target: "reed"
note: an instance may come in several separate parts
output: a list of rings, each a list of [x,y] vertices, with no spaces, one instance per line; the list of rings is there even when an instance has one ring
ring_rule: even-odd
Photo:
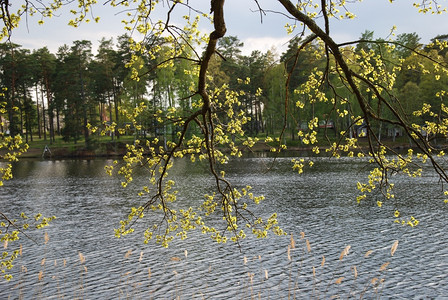
[[[233,287],[239,299],[331,299],[341,298],[360,299],[380,298],[386,283],[388,271],[393,263],[393,258],[398,248],[398,241],[394,242],[386,252],[374,249],[358,254],[350,244],[337,251],[331,248],[330,254],[315,253],[317,247],[313,247],[312,240],[306,237],[305,233],[301,232],[297,241],[292,234],[289,239],[289,245],[285,248],[284,261],[281,277],[278,270],[269,270],[262,255],[248,257],[243,255],[240,263],[245,272],[238,275],[240,284]],[[190,292],[194,283],[189,272],[190,254],[185,250],[182,256],[171,256],[166,260],[164,274],[160,274],[160,268],[155,274],[152,266],[148,266],[143,251],[139,252],[129,250],[123,253],[115,299],[209,299],[216,295],[213,282],[209,282],[199,291]],[[47,288],[53,288],[54,292],[51,298],[64,299],[91,299],[88,282],[95,281],[89,277],[88,267],[91,262],[87,255],[79,251],[76,258],[64,258],[50,259],[45,249],[37,268],[22,265],[16,283],[8,292],[8,298],[23,299],[33,298],[44,299],[48,297]],[[70,272],[79,274],[78,282],[67,279]],[[158,290],[162,279],[167,281],[163,295]],[[35,287],[32,296],[26,287],[31,285]],[[213,266],[208,266],[208,274],[213,273]],[[45,235],[45,245],[51,240]],[[378,260],[379,256],[385,257],[383,261]],[[31,268],[36,274],[30,274]]]
[[[286,252],[288,281],[287,299],[335,299],[344,298],[351,299],[380,298],[385,285],[387,272],[391,264],[391,260],[398,247],[398,241],[394,242],[390,248],[390,258],[383,262],[372,259],[368,266],[378,266],[368,269],[364,265],[375,252],[373,249],[359,255],[354,253],[351,245],[347,245],[339,252],[339,256],[331,258],[325,255],[315,256],[312,249],[312,244],[302,231],[299,240],[295,240],[292,235]],[[257,297],[262,299],[277,298],[265,284],[269,279],[267,270],[262,270],[263,280],[257,283],[254,279],[259,278],[253,273],[249,273],[248,284],[245,299],[253,299]],[[259,286],[259,293],[255,295],[253,286]],[[244,258],[244,265],[248,260]],[[362,258],[357,260],[353,258]]]

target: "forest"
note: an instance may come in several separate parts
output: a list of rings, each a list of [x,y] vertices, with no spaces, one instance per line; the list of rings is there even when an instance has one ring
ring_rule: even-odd
[[[194,95],[195,85],[195,65],[181,57],[191,57],[191,53],[183,53],[175,60],[168,60],[170,48],[165,40],[153,37],[147,41],[148,46],[160,48],[155,54],[148,52],[131,61],[131,51],[127,34],[115,39],[101,39],[97,52],[93,52],[91,40],[74,41],[72,45],[61,45],[56,53],[52,53],[46,48],[29,50],[12,43],[0,44],[0,84],[3,88],[2,99],[5,108],[1,131],[12,136],[20,134],[29,142],[37,138],[47,140],[51,144],[59,135],[67,142],[85,142],[86,147],[92,147],[90,142],[100,131],[94,132],[93,128],[108,129],[112,140],[120,137],[120,132],[145,137],[161,137],[173,141],[179,129],[173,122],[158,122],[170,115],[182,116],[190,113],[201,97]],[[287,140],[299,140],[298,129],[307,130],[309,120],[318,120],[319,126],[331,139],[340,138],[342,129],[351,128],[350,137],[358,136],[362,131],[362,125],[350,127],[351,117],[359,115],[362,111],[348,111],[349,103],[356,101],[349,93],[344,94],[348,102],[330,107],[315,99],[304,87],[310,78],[310,72],[324,72],[327,66],[323,47],[317,42],[309,43],[297,56],[297,49],[302,37],[296,37],[290,41],[286,52],[279,54],[274,48],[265,52],[253,51],[249,56],[240,54],[244,45],[236,36],[228,36],[219,40],[216,53],[211,60],[209,72],[213,79],[207,89],[217,90],[225,84],[231,90],[239,92],[239,103],[233,105],[235,111],[244,111],[247,119],[244,125],[245,133],[253,137],[277,135],[284,129]],[[410,122],[422,125],[432,117],[416,113],[425,103],[433,107],[440,107],[441,97],[437,92],[447,87],[447,77],[440,76],[427,58],[448,60],[446,49],[440,49],[437,43],[446,42],[448,35],[435,36],[428,45],[421,44],[419,35],[415,33],[399,34],[392,40],[375,39],[372,30],[361,33],[357,47],[347,46],[342,51],[349,57],[368,53],[372,58],[379,55],[386,59],[387,67],[391,69],[401,65],[391,90],[402,100],[400,104],[403,114]],[[376,122],[374,126],[378,136],[393,139],[403,136],[403,131],[398,126],[384,122]],[[124,113],[144,103],[144,109],[139,116],[137,125]],[[322,97],[330,99],[335,87],[326,84],[320,92]],[[189,137],[200,129],[193,126],[188,129]],[[285,93],[289,94],[290,99],[285,109]],[[370,91],[365,91],[365,97],[373,101]],[[129,63],[140,67],[135,69],[130,68]],[[306,146],[307,141],[302,141],[299,145]],[[110,124],[117,124],[111,131]],[[186,47],[185,52],[194,51]],[[288,90],[284,89],[288,80]]]

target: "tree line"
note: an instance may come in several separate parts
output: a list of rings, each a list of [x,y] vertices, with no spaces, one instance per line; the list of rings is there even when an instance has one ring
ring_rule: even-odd
[[[56,53],[52,53],[45,47],[31,51],[11,42],[0,44],[0,81],[6,114],[1,130],[11,135],[22,134],[27,141],[33,141],[33,135],[52,143],[56,136],[62,136],[64,140],[77,142],[83,138],[88,146],[92,134],[88,125],[99,126],[115,123],[118,127],[127,125],[129,119],[119,111],[132,108],[143,102],[146,108],[139,118],[139,122],[142,127],[141,134],[156,136],[162,134],[175,136],[176,126],[162,127],[158,121],[157,112],[168,113],[169,108],[176,108],[176,113],[180,115],[190,112],[198,96],[193,94],[195,87],[194,65],[185,60],[166,61],[171,50],[162,40],[153,39],[148,41],[148,46],[163,48],[155,54],[140,55],[137,60],[131,61],[132,51],[128,36],[124,35],[117,38],[116,44],[112,39],[102,39],[94,56],[91,41],[84,40],[61,46]],[[318,118],[321,127],[333,129],[335,136],[339,135],[338,129],[347,128],[351,119],[342,117],[346,108],[340,104],[338,108],[329,110],[326,104],[314,100],[312,93],[305,94],[298,92],[309,79],[310,71],[323,71],[326,66],[324,51],[318,42],[308,43],[301,52],[296,51],[304,38],[300,37],[292,38],[286,51],[279,56],[274,49],[263,52],[257,50],[248,55],[242,55],[243,44],[235,35],[221,38],[208,70],[213,79],[207,89],[214,90],[225,84],[232,90],[240,91],[238,107],[246,112],[248,119],[243,128],[248,135],[275,134],[286,129],[292,139],[297,138],[297,129],[306,129],[308,120]],[[380,55],[386,59],[389,69],[401,64],[395,83],[392,88],[401,100],[400,106],[405,116],[415,123],[424,124],[425,116],[414,114],[425,103],[435,106],[440,105],[440,97],[437,92],[447,86],[447,77],[434,77],[434,72],[419,72],[419,68],[434,69],[427,57],[447,61],[446,49],[440,50],[434,41],[447,41],[448,35],[441,35],[434,38],[429,45],[421,45],[419,36],[415,33],[400,34],[392,42],[374,38],[373,31],[364,31],[354,49],[347,48],[346,55],[354,56],[369,53],[373,56]],[[391,125],[378,123],[376,129],[381,137],[391,131]],[[334,87],[327,86],[320,92],[324,95],[330,95]],[[119,139],[120,133],[116,128],[110,135]],[[347,93],[347,102],[356,101]],[[285,102],[286,92],[291,101]],[[360,111],[349,112],[357,116]],[[393,51],[385,50],[392,45]],[[425,55],[416,55],[416,50]],[[284,90],[288,80],[288,89]]]

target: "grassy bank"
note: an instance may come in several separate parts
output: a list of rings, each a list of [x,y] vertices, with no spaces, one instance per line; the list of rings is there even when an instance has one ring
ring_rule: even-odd
[[[109,137],[93,137],[87,144],[84,139],[78,140],[76,143],[72,141],[68,142],[64,141],[61,137],[56,137],[55,141],[51,141],[48,139],[38,138],[34,137],[32,141],[28,141],[29,148],[27,152],[23,154],[23,157],[28,158],[58,158],[81,157],[107,157],[120,156],[125,153],[127,143],[133,143],[135,137],[131,136],[123,136],[118,139],[113,140]]]
[[[22,156],[28,158],[48,158],[105,157],[115,157],[124,155],[126,151],[126,144],[131,144],[135,141],[135,136],[129,135],[124,135],[113,139],[108,136],[93,136],[86,144],[84,139],[80,139],[76,143],[72,141],[68,142],[64,141],[61,137],[56,137],[55,142],[48,139],[34,137],[28,141],[29,150]],[[286,144],[288,150],[311,150],[312,145],[306,145],[297,137],[293,138],[289,136],[282,140],[282,143]],[[407,137],[397,137],[396,139],[388,138],[383,138],[382,142],[391,147],[397,149],[404,149],[411,146]],[[270,146],[273,147],[279,146],[274,142],[267,146],[264,142],[266,136],[264,133],[260,133],[257,137],[260,141],[251,148],[251,151],[260,152],[270,151]],[[331,136],[327,139],[322,132],[319,132],[318,139],[322,150],[328,148],[332,143],[340,141],[337,136]],[[368,144],[366,138],[361,138],[358,142],[360,147],[367,148]],[[236,143],[241,145],[243,141],[236,140]],[[246,148],[242,147],[243,151]]]

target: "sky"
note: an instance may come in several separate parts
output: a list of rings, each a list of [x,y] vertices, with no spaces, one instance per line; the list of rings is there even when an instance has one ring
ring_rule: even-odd
[[[421,42],[425,44],[432,38],[440,34],[448,34],[448,14],[436,15],[427,15],[419,14],[416,8],[412,6],[413,0],[396,0],[392,3],[387,0],[365,0],[360,3],[349,4],[348,8],[358,16],[353,20],[331,20],[331,34],[337,42],[356,40],[366,30],[374,31],[374,38],[384,38],[388,36],[393,25],[397,27],[396,34],[416,32],[421,38]],[[67,24],[70,17],[66,10],[62,11],[59,16],[47,19],[43,25],[37,25],[38,18],[30,17],[13,33],[12,42],[16,43],[27,49],[34,49],[46,46],[54,53],[64,44],[71,45],[74,40],[91,40],[95,49],[101,37],[114,38],[124,33],[121,15],[107,5],[102,5],[102,0],[98,4],[92,12],[101,18],[99,23],[82,24],[79,28],[71,28]],[[236,36],[244,43],[243,54],[248,55],[254,50],[266,51],[274,47],[280,55],[286,48],[288,41],[293,35],[288,35],[284,27],[287,22],[293,23],[280,14],[269,12],[261,18],[254,0],[226,0],[225,5],[225,13],[227,29],[226,35]],[[269,0],[258,0],[263,9],[281,12],[282,10],[277,1]],[[211,0],[190,0],[189,3],[207,8]],[[202,30],[209,32],[211,28],[205,21]],[[448,0],[437,1],[444,7],[448,7]]]

